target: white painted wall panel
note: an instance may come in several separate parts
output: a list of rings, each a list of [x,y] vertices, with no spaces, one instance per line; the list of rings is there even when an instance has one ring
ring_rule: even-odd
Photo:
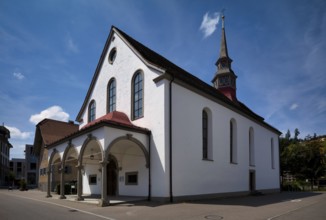
[[[278,137],[272,132],[252,121],[212,101],[186,89],[178,85],[173,84],[173,173],[173,189],[175,196],[209,194],[229,192],[234,192],[249,191],[249,170],[252,169],[256,170],[256,189],[274,189],[279,187],[278,177],[279,173],[278,168]],[[202,160],[202,111],[205,107],[212,111],[212,125],[213,135],[212,139],[213,147],[213,161]],[[237,164],[230,164],[230,127],[230,121],[232,118],[236,120],[237,128]],[[249,128],[254,127],[255,155],[256,167],[249,167]],[[274,137],[275,161],[275,169],[271,169],[270,139]]]

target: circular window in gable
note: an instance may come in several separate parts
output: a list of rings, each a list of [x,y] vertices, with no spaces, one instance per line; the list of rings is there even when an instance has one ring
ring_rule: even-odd
[[[117,52],[116,48],[115,48],[111,49],[111,50],[109,54],[108,60],[110,64],[114,64],[113,63],[116,57],[117,53]]]

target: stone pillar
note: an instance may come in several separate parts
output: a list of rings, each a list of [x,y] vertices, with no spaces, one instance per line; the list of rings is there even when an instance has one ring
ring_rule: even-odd
[[[84,198],[82,196],[82,172],[83,166],[80,164],[79,164],[75,167],[77,167],[77,199],[75,200],[80,201],[84,200]]]
[[[100,206],[102,207],[107,206],[111,203],[110,202],[107,195],[107,166],[108,162],[106,161],[102,161],[100,162],[101,166],[101,176],[102,182],[101,197],[99,205]]]
[[[47,172],[47,194],[46,198],[48,198],[52,197],[50,190],[51,191],[50,187],[51,189],[51,177],[50,179],[51,172],[51,168],[50,170],[51,165],[50,164]]]
[[[65,167],[61,166],[60,173],[60,199],[66,199],[65,195],[64,194],[65,189],[64,178],[64,168]]]

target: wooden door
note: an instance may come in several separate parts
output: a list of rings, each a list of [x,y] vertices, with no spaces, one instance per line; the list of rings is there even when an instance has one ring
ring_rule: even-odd
[[[117,189],[117,166],[115,161],[111,159],[107,166],[107,194],[112,196],[116,195]]]

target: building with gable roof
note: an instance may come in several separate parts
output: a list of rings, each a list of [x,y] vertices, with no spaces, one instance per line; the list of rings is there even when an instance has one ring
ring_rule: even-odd
[[[67,161],[74,159],[77,165],[77,190],[78,200],[83,200],[84,195],[101,195],[100,205],[104,206],[110,204],[110,199],[118,195],[147,197],[152,200],[174,201],[184,199],[195,199],[229,195],[245,195],[256,191],[267,192],[276,192],[280,191],[279,176],[279,132],[237,99],[236,90],[237,77],[230,66],[232,61],[228,54],[223,16],[223,21],[220,54],[216,63],[217,71],[213,76],[213,86],[206,83],[171,62],[134,39],[116,27],[112,26],[85,98],[76,119],[79,123],[79,130],[48,145],[48,177],[47,196],[51,198],[51,172],[58,172],[64,168]],[[65,185],[65,173],[60,171],[60,184]],[[61,190],[61,199],[66,197]],[[50,168],[57,165],[56,169]]]
[[[38,175],[38,188],[43,191],[47,191],[48,180],[47,175],[49,166],[48,161],[48,146],[52,143],[69,135],[73,133],[78,131],[78,126],[72,122],[64,122],[51,119],[44,119],[36,125],[36,129],[35,134],[32,154],[35,155],[38,160],[36,163],[38,165],[37,170],[39,171]],[[52,190],[54,190],[56,186],[60,183],[59,176],[58,172],[53,172],[53,174],[56,173],[56,175],[51,176],[50,181],[51,179]],[[74,169],[74,164],[69,165],[71,166],[66,166],[65,171],[66,169],[66,173],[70,174],[68,178],[72,181],[76,179],[75,175],[72,175],[76,169]]]

